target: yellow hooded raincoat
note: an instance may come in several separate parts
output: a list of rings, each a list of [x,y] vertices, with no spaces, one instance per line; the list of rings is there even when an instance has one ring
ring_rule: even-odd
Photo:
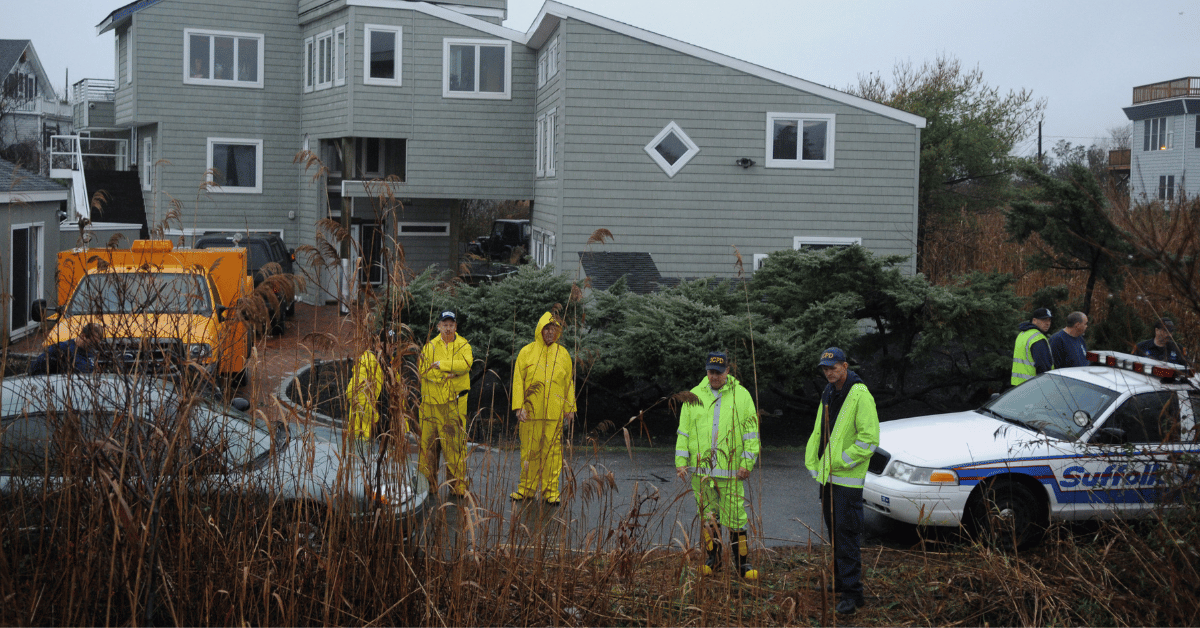
[[[354,366],[351,379],[346,390],[346,398],[349,404],[350,414],[348,429],[351,435],[359,439],[369,439],[373,427],[379,418],[376,404],[383,387],[383,372],[373,350],[368,349],[359,357]]]
[[[454,340],[447,345],[438,334],[422,348],[418,368],[421,376],[420,441],[419,468],[429,481],[431,489],[436,492],[439,449],[445,452],[447,468],[451,490],[461,496],[469,485],[466,470],[466,441],[467,395],[470,386],[469,375],[473,359],[472,347],[465,338],[456,334]]]
[[[512,410],[526,409],[528,419],[519,425],[522,466],[518,489],[511,496],[514,500],[540,496],[549,502],[559,502],[559,481],[562,464],[562,436],[564,415],[576,411],[573,362],[566,348],[557,342],[547,345],[542,336],[543,329],[553,321],[552,313],[546,312],[540,319],[534,334],[534,341],[522,348],[513,369]]]

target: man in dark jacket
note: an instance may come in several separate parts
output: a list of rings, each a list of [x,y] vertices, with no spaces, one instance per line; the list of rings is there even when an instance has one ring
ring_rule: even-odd
[[[1081,312],[1072,312],[1067,316],[1065,327],[1049,338],[1049,343],[1055,368],[1062,368],[1088,365],[1086,344],[1083,337],[1089,323],[1087,315]]]
[[[97,351],[104,339],[105,331],[103,325],[96,323],[89,323],[83,327],[78,337],[51,345],[31,362],[28,374],[35,375],[79,373],[92,373],[95,369],[95,360]]]
[[[1186,364],[1184,355],[1172,338],[1175,328],[1173,321],[1165,317],[1156,321],[1154,325],[1154,337],[1138,343],[1135,352],[1136,356],[1147,357],[1157,360],[1181,364]]]
[[[1033,312],[1030,321],[1021,323],[1014,347],[1012,373],[1010,381],[1012,386],[1017,386],[1039,374],[1053,369],[1054,365],[1046,334],[1051,324],[1052,314],[1048,308],[1039,308]]]

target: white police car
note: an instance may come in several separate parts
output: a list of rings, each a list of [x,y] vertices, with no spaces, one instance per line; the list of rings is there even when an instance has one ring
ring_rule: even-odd
[[[1024,547],[1037,543],[1047,521],[1134,516],[1146,513],[1162,501],[1170,502],[1183,482],[1193,478],[1200,453],[1197,424],[1200,413],[1200,382],[1187,367],[1114,352],[1094,352],[1087,354],[1092,365],[1050,371],[994,398],[978,410],[897,420],[881,424],[880,448],[871,461],[864,488],[864,506],[886,517],[907,523],[934,526],[977,525],[1003,546]]]

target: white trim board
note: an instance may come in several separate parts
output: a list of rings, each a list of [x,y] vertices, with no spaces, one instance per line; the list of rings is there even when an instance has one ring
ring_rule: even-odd
[[[431,16],[436,17],[518,43],[525,44],[527,39],[526,35],[518,31],[502,27],[454,10],[443,7],[422,2],[413,2],[406,0],[345,0],[346,6],[353,6],[417,11]]]

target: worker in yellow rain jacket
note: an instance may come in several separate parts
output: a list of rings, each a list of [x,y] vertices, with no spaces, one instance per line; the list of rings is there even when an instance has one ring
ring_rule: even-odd
[[[347,430],[355,439],[364,440],[370,438],[374,426],[378,420],[377,401],[382,390],[384,374],[374,350],[368,347],[359,357],[353,366],[352,375],[345,394],[348,402],[350,415]]]
[[[748,561],[747,520],[743,482],[748,478],[759,454],[758,416],[751,394],[728,371],[727,356],[723,353],[709,353],[706,362],[707,378],[691,390],[699,402],[685,403],[681,409],[675,456],[677,475],[682,481],[691,472],[691,483],[701,521],[701,539],[708,556],[700,572],[706,576],[719,568],[721,560],[720,525],[729,528],[732,553],[740,576],[749,580],[758,579],[758,572]]]
[[[541,497],[551,506],[560,502],[559,482],[562,463],[562,436],[564,421],[573,421],[576,410],[573,362],[566,348],[557,342],[562,332],[562,323],[547,311],[539,320],[533,341],[520,350],[513,370],[512,409],[517,413],[521,446],[521,471],[518,489],[509,496],[515,501]]]
[[[438,327],[439,335],[428,342],[423,348],[418,362],[421,384],[419,469],[429,481],[430,492],[437,492],[439,449],[445,453],[449,486],[453,495],[462,496],[469,487],[466,466],[467,393],[470,386],[469,375],[473,360],[472,350],[468,341],[457,333],[457,318],[453,311],[445,311],[439,316]]]

